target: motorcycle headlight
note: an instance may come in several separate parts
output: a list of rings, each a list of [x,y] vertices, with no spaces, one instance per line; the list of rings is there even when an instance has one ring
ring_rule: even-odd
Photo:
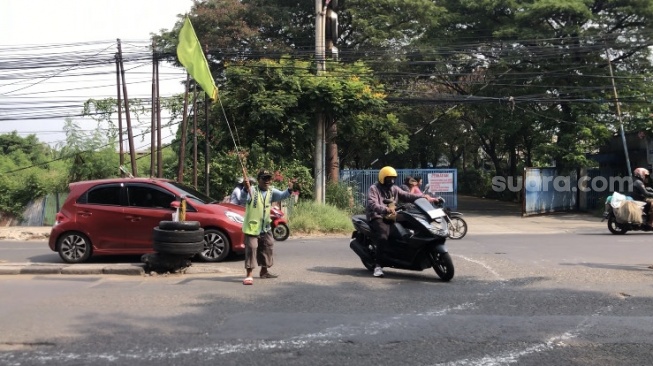
[[[226,211],[225,214],[231,221],[241,224],[244,222],[244,217],[241,215],[231,211]]]
[[[448,235],[448,226],[445,222],[439,221],[441,222],[434,221],[430,223],[427,221],[421,218],[416,217],[416,220],[419,222],[425,227],[432,233],[435,235],[445,237],[449,236]]]

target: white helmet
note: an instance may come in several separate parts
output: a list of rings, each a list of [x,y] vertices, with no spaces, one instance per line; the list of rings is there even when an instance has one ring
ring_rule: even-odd
[[[650,175],[650,172],[646,169],[641,167],[634,169],[634,176],[639,178],[643,180],[648,176]]]
[[[245,180],[241,177],[237,179],[237,184],[242,184],[244,181]]]

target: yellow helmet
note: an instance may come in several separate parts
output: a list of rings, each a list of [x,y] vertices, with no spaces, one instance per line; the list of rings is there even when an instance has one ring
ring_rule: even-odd
[[[397,177],[397,173],[395,169],[389,166],[384,166],[379,172],[379,174],[378,179],[381,184],[383,184],[386,177]]]

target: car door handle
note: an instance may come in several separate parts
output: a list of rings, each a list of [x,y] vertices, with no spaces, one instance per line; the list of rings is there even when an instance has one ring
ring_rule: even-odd
[[[125,219],[130,220],[132,222],[137,222],[141,220],[141,217],[139,216],[134,216],[128,215],[130,216],[126,216]]]
[[[84,217],[88,217],[92,216],[92,212],[88,211],[81,211],[80,210],[79,215]]]

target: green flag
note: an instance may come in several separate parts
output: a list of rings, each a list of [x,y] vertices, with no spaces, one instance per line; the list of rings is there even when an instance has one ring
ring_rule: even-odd
[[[217,87],[211,74],[208,64],[189,18],[187,16],[179,34],[179,42],[177,48],[177,55],[181,63],[193,78],[202,88],[212,100],[217,100]]]

